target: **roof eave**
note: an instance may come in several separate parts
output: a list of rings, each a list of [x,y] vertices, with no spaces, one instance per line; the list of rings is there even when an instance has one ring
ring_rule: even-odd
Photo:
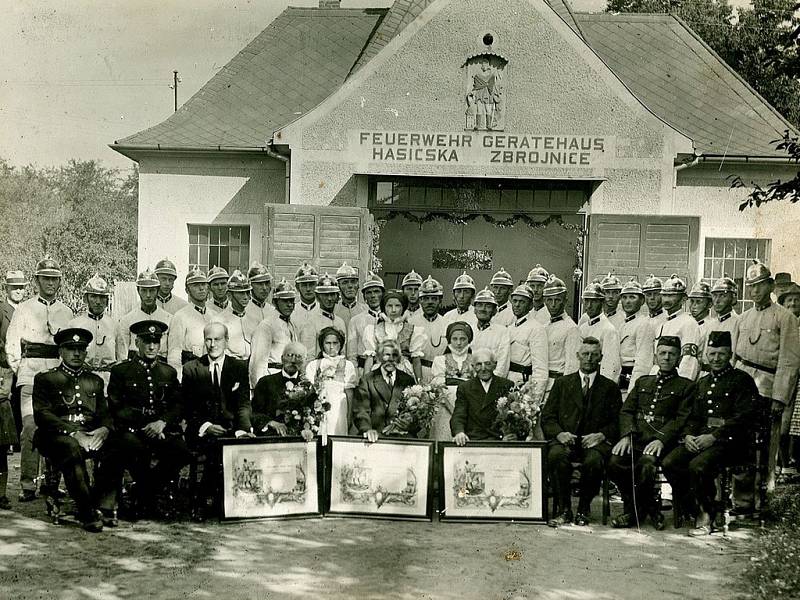
[[[255,147],[213,146],[167,146],[159,144],[153,145],[128,145],[115,143],[109,145],[110,148],[131,159],[138,162],[137,155],[149,153],[172,153],[195,154],[219,153],[242,154],[263,154],[283,161],[287,161],[288,157],[275,151],[267,145],[263,146]]]

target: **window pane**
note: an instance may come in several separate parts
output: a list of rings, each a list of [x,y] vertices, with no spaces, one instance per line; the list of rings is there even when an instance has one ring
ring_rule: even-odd
[[[249,250],[247,247],[243,247],[240,252],[240,258],[239,267],[242,271],[246,273],[250,261],[249,258]]]
[[[199,264],[199,246],[195,245],[190,245],[189,250],[189,264]]]
[[[425,206],[425,187],[412,187],[410,190],[410,195],[409,199],[410,205],[415,206]]]
[[[735,240],[725,240],[725,247],[724,254],[725,258],[729,258],[731,259],[735,257]]]
[[[199,235],[199,244],[202,245],[207,246],[209,242],[209,234],[208,227],[198,227]]]
[[[212,266],[220,266],[219,255],[219,246],[210,246],[208,256],[208,264]]]
[[[193,225],[188,225],[188,232],[190,245],[192,243],[197,244],[199,236],[198,227]]]
[[[240,262],[240,248],[237,246],[233,246],[229,248],[228,266],[229,264],[229,273],[234,269],[239,268]]]
[[[210,227],[210,245],[219,245],[219,233],[220,227]]]
[[[705,252],[704,256],[708,258],[713,256],[713,238],[706,238],[705,241]]]
[[[376,204],[381,205],[390,205],[394,203],[395,199],[393,193],[393,186],[392,182],[377,182],[376,187]]]
[[[501,199],[500,208],[503,210],[515,210],[517,207],[517,191],[512,189],[512,190],[505,189],[501,191]]]
[[[229,253],[229,248],[226,246],[224,246],[219,248],[219,262],[218,264],[230,272]]]
[[[442,195],[442,207],[453,208],[456,204],[456,191],[452,188],[444,188]]]
[[[221,227],[220,230],[220,245],[227,246],[229,243],[229,233],[231,228],[227,227]]]
[[[241,227],[241,244],[245,246],[249,246],[250,236],[250,228],[248,227]]]
[[[441,188],[437,187],[433,187],[431,188],[427,188],[426,195],[426,205],[431,208],[441,206],[442,192]]]
[[[240,244],[241,240],[241,232],[242,228],[238,227],[230,227],[230,245],[236,245]]]
[[[713,278],[713,261],[707,257],[704,262],[704,267],[703,276],[709,278]]]
[[[746,241],[741,239],[735,240],[736,252],[736,258],[741,259],[746,258]]]

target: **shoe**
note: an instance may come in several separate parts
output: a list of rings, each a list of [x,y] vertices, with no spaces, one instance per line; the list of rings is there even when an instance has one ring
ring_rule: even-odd
[[[565,511],[553,518],[548,521],[547,525],[554,528],[572,523],[573,516],[571,511]]]
[[[4,495],[5,496],[0,496],[0,510],[9,510],[11,509],[11,505],[9,499]]]
[[[662,512],[656,511],[650,515],[651,521],[653,526],[655,530],[659,531],[663,531],[666,527],[665,518]]]
[[[28,502],[36,500],[37,496],[35,490],[23,489],[19,494],[18,498],[19,502]]]
[[[611,526],[614,528],[628,528],[634,525],[635,520],[634,516],[628,513],[624,513],[620,515],[611,519]]]
[[[590,520],[588,514],[582,512],[578,512],[575,517],[574,524],[578,526],[589,526]]]
[[[103,531],[103,522],[99,519],[94,519],[96,520],[86,521],[82,523],[82,528],[88,532],[94,533],[98,533]]]
[[[100,511],[102,524],[106,527],[114,528],[119,525],[118,521],[117,512],[116,510],[108,509],[101,509]]]
[[[701,537],[706,536],[711,534],[713,530],[710,525],[702,525],[689,530],[688,535],[691,537]]]

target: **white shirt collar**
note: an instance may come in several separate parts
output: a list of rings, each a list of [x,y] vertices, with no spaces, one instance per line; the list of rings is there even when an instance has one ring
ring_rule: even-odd
[[[283,369],[281,371],[282,376],[287,379],[294,379],[299,378],[299,371],[295,373],[294,377],[290,375]]]
[[[209,355],[209,371],[213,376],[214,366],[217,363],[220,374],[222,372],[225,356],[225,354],[224,354],[214,361]]]
[[[591,388],[593,385],[598,372],[598,370],[590,374],[587,374],[579,370],[578,372],[580,376],[581,380],[581,387],[583,387],[584,382],[587,377],[589,378],[589,387]]]
[[[489,389],[491,385],[493,377],[487,381],[480,379],[479,380],[485,392],[488,393]]]

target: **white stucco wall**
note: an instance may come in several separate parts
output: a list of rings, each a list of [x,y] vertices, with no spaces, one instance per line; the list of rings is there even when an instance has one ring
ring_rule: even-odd
[[[139,157],[140,172],[139,189],[138,268],[153,267],[158,260],[166,256],[175,262],[178,270],[178,280],[175,291],[183,294],[182,282],[188,269],[188,224],[250,225],[250,260],[262,260],[262,227],[265,203],[285,203],[286,169],[284,162],[264,155],[258,155],[213,153],[208,156],[185,154],[152,153]]]

